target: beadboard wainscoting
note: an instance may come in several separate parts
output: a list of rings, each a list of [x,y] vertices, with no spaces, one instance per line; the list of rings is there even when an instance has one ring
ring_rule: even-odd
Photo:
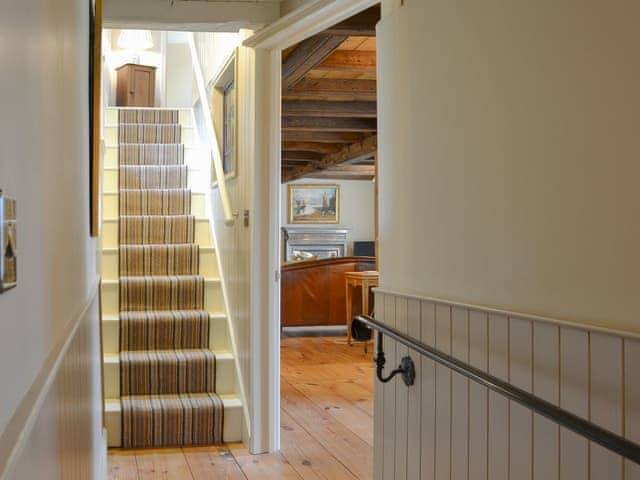
[[[47,360],[35,381],[0,438],[0,451],[4,459],[0,480],[18,480],[56,478],[65,480],[96,479],[106,478],[106,441],[103,435],[102,422],[102,393],[100,367],[99,299],[97,283],[88,302],[79,316],[70,320],[67,329]]]
[[[375,383],[375,480],[440,479],[525,480],[640,479],[640,466],[633,464],[505,398],[385,337],[388,369],[396,365],[404,355],[410,354],[416,363],[416,383],[410,388],[397,378],[387,384]],[[640,442],[640,383],[637,369],[640,364],[640,339],[636,336],[585,328],[550,319],[538,318],[379,290],[376,294],[377,319],[421,341],[633,441]]]

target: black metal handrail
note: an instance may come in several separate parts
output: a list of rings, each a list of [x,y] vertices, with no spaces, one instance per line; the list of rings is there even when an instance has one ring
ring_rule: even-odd
[[[622,456],[640,465],[640,445],[605,429],[509,383],[463,362],[370,317],[361,315],[356,317],[354,323],[358,321],[377,331],[378,335],[376,361],[378,378],[382,381],[388,381],[397,374],[401,374],[405,382],[408,386],[413,384],[414,369],[412,360],[408,357],[404,357],[400,366],[384,379],[382,373],[385,361],[383,346],[383,334],[417,352],[486,387],[524,406],[558,424]]]

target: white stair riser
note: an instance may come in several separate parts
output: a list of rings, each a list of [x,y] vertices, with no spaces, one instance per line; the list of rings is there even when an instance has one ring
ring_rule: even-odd
[[[226,317],[220,315],[218,316],[212,316],[210,320],[210,335],[209,348],[214,351],[230,351],[229,337],[227,327],[227,321]],[[119,354],[119,322],[115,316],[102,321],[103,331],[103,348],[105,354]]]
[[[118,169],[103,169],[103,191],[106,193],[117,193],[119,189],[118,180]],[[203,173],[201,170],[193,169],[188,169],[187,186],[193,190],[203,190]]]
[[[113,126],[119,124],[119,119],[118,110],[121,109],[126,110],[126,108],[118,107],[120,108],[106,107],[104,115],[104,124],[109,126]],[[183,126],[192,126],[193,122],[193,118],[190,109],[179,109],[179,123]]]
[[[119,255],[117,249],[105,249],[102,254],[102,280],[117,280],[119,277]],[[208,248],[200,250],[200,263],[199,274],[207,278],[218,278],[218,272],[216,255],[213,249]]]
[[[118,127],[114,125],[109,126],[104,126],[104,137],[105,147],[116,147],[119,145],[118,134]],[[181,131],[181,143],[185,145],[190,147],[195,145],[195,133],[193,127],[189,126],[182,126]]]
[[[118,282],[103,281],[101,288],[102,310],[103,316],[114,317],[118,315],[119,311],[119,287]],[[205,283],[205,289],[204,310],[213,313],[223,313],[223,303],[220,282],[213,280],[207,280]]]
[[[119,195],[116,193],[105,193],[103,196],[103,201],[102,208],[103,218],[116,218],[119,214]],[[191,214],[200,217],[206,217],[205,197],[205,193],[192,193],[191,198]]]
[[[242,433],[243,415],[241,403],[235,398],[230,401],[223,397],[224,407],[224,415],[223,438],[224,442],[229,443],[242,441]],[[108,447],[116,448],[121,446],[121,413],[119,405],[119,401],[108,399],[105,415],[105,421],[108,434]]]
[[[118,221],[115,219],[103,220],[103,228],[102,232],[103,242],[103,248],[116,248],[119,246],[118,239]],[[212,243],[208,220],[205,218],[197,218],[196,221],[195,238],[195,242],[202,247],[211,247]]]
[[[220,395],[230,395],[235,393],[235,367],[233,357],[228,354],[222,354],[217,356],[216,361],[216,380],[215,391]],[[105,396],[108,398],[120,398],[120,368],[118,354],[114,355],[106,355],[104,363],[104,382]]]

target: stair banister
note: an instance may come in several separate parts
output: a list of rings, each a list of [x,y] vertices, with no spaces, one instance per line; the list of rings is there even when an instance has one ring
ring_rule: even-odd
[[[224,217],[225,225],[229,226],[233,226],[235,221],[235,216],[232,211],[224,173],[221,154],[216,134],[215,133],[211,111],[206,91],[202,70],[196,48],[194,34],[189,32],[188,36],[193,68],[203,111],[206,132],[205,132],[212,155],[214,169],[217,181],[217,185],[221,200]]]

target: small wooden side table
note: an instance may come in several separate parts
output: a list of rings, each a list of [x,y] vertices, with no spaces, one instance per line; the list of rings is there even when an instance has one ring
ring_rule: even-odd
[[[351,325],[353,316],[352,301],[353,290],[359,286],[361,289],[361,312],[366,315],[370,315],[369,306],[369,295],[370,289],[378,286],[379,274],[377,271],[363,271],[359,272],[345,272],[345,282],[346,294],[345,298],[346,304],[346,314],[347,336],[348,344],[352,343]]]

